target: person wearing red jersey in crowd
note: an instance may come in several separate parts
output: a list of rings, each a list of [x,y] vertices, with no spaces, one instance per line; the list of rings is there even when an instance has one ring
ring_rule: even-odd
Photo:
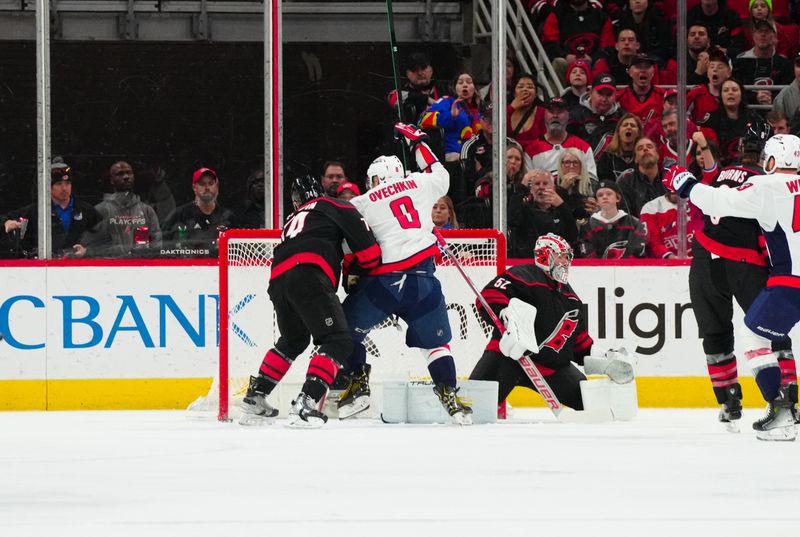
[[[641,209],[640,220],[647,228],[647,257],[666,259],[677,257],[678,247],[678,196],[671,191],[646,203]],[[691,249],[695,233],[703,228],[702,213],[695,207],[687,203],[685,207],[687,221],[686,225],[687,245],[687,256],[692,257]]]
[[[613,259],[644,256],[646,243],[646,229],[638,219],[619,209],[619,205],[622,201],[622,195],[618,185],[613,181],[601,181],[595,193],[598,209],[580,229],[579,235],[578,256],[586,258],[596,258]]]
[[[712,44],[727,53],[730,57],[734,57],[745,48],[744,31],[742,26],[741,19],[737,13],[726,7],[725,0],[700,0],[699,5],[687,11],[687,24],[691,25],[696,21],[707,25]]]
[[[701,125],[707,122],[712,112],[719,108],[721,87],[723,82],[731,77],[732,65],[727,55],[719,49],[710,49],[707,73],[708,83],[691,89],[687,94],[686,100],[687,108],[691,118],[696,124]]]
[[[617,123],[625,112],[621,108],[616,98],[616,82],[612,76],[606,73],[594,78],[590,92],[580,100],[580,106],[570,110],[570,119],[568,127],[568,131],[587,142],[595,154],[599,154],[610,139]]]
[[[531,169],[544,169],[556,174],[559,154],[567,147],[575,147],[584,153],[587,171],[590,177],[596,179],[596,165],[592,149],[586,141],[574,135],[569,134],[567,130],[569,115],[565,102],[560,97],[553,97],[546,105],[544,117],[546,129],[545,134],[525,147],[526,157],[526,168]]]
[[[567,86],[561,97],[565,102],[568,108],[571,109],[579,105],[579,101],[588,91],[588,86],[591,68],[590,64],[584,60],[577,60],[568,65],[566,77]]]
[[[637,54],[632,61],[629,70],[631,82],[628,86],[620,90],[617,95],[617,100],[624,111],[634,113],[641,119],[645,129],[645,133],[652,133],[658,126],[663,108],[663,103],[665,90],[654,86],[653,80],[655,73],[655,59],[645,54]]]
[[[644,135],[642,122],[635,114],[627,113],[620,118],[609,142],[596,159],[598,176],[600,181],[618,181],[627,171],[633,172],[634,166],[634,150],[636,142]]]
[[[791,60],[776,52],[777,32],[775,24],[764,20],[757,20],[753,35],[754,44],[752,48],[739,54],[734,61],[733,76],[745,86],[755,85],[760,86],[785,85],[791,82],[792,78]],[[746,102],[753,104],[772,104],[774,94],[770,91],[765,89],[747,93]]]
[[[450,175],[450,189],[448,193],[456,205],[466,200],[469,189],[461,175],[460,155],[463,143],[481,130],[480,98],[476,90],[472,75],[466,72],[461,72],[453,79],[453,96],[444,97],[431,104],[420,123],[422,129],[441,127],[444,131],[444,165]]]
[[[535,78],[532,74],[523,73],[516,79],[514,87],[514,99],[507,105],[507,136],[515,140],[523,146],[536,139],[545,132],[544,119],[544,111],[541,100],[538,98]]]
[[[554,69],[559,78],[563,79],[568,65],[575,60],[582,59],[591,63],[599,50],[614,45],[614,38],[611,21],[604,10],[591,4],[588,0],[562,0],[556,4],[544,23],[541,40],[548,57],[552,59]]]
[[[644,204],[666,193],[666,190],[661,182],[663,174],[659,164],[660,160],[656,144],[651,138],[641,137],[634,146],[634,169],[624,173],[618,181],[625,203],[624,207],[629,214],[638,217]]]

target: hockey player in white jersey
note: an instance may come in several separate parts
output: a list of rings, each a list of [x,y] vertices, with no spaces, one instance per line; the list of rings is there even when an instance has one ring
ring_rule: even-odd
[[[797,434],[798,412],[797,406],[798,394],[796,367],[793,360],[778,362],[771,343],[785,340],[790,330],[800,319],[800,177],[797,173],[800,166],[800,138],[793,135],[780,134],[769,139],[764,146],[762,158],[766,175],[754,176],[737,188],[715,188],[702,184],[684,168],[679,166],[672,167],[663,179],[664,185],[690,201],[711,217],[733,216],[757,220],[764,233],[771,264],[770,275],[765,286],[746,313],[742,338],[745,348],[745,354],[760,390],[768,405],[766,416],[753,424],[757,437],[763,440],[794,440]]]
[[[421,350],[434,383],[434,391],[455,424],[470,425],[472,410],[457,397],[455,364],[450,349],[451,331],[440,283],[434,274],[435,266],[434,258],[438,251],[430,210],[437,200],[448,192],[449,174],[425,142],[426,135],[415,126],[399,123],[394,127],[410,145],[420,171],[406,175],[399,159],[394,156],[379,156],[368,169],[369,191],[350,200],[362,214],[382,249],[382,264],[360,277],[343,304],[355,349],[348,361],[346,374],[350,374],[352,380],[339,399],[339,417],[347,418],[369,407],[369,367],[363,342],[369,330],[394,314],[407,322],[406,344]]]

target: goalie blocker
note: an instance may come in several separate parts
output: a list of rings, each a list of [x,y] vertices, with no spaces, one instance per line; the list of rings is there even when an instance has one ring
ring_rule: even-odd
[[[534,252],[534,263],[512,267],[489,282],[480,293],[495,315],[502,317],[506,330],[502,333],[495,328],[482,356],[470,376],[470,380],[494,380],[498,382],[498,403],[504,401],[515,386],[523,386],[538,391],[517,362],[523,356],[529,357],[535,364],[560,402],[576,410],[584,410],[585,404],[581,386],[586,377],[575,365],[583,366],[587,375],[607,375],[613,384],[629,384],[634,378],[632,366],[625,359],[627,355],[612,351],[596,357],[591,355],[593,340],[589,335],[580,299],[567,282],[573,250],[564,239],[553,233],[538,238]],[[631,387],[619,399],[623,401],[619,414],[630,418],[635,412],[635,388]],[[488,323],[490,315],[478,301],[478,312]],[[604,404],[612,398],[608,387],[608,394],[597,399]]]

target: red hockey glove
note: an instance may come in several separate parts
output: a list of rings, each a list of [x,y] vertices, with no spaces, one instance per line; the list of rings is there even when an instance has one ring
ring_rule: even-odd
[[[691,190],[698,182],[696,178],[684,167],[679,165],[676,165],[669,168],[662,181],[665,187],[669,190],[675,192],[682,198],[687,198]]]
[[[415,145],[428,139],[428,135],[417,127],[415,124],[396,123],[394,127],[396,132],[402,135],[408,145],[413,148]]]

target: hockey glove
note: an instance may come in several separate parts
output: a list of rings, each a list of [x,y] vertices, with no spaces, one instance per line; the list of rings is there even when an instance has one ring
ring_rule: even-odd
[[[669,168],[662,181],[662,182],[667,189],[678,194],[682,198],[688,198],[691,190],[699,182],[684,166],[676,165]]]
[[[633,366],[629,362],[613,357],[616,356],[627,356],[627,352],[621,352],[610,349],[603,357],[595,356],[587,356],[584,360],[584,370],[587,375],[607,375],[611,381],[620,384],[626,384],[631,382],[634,378]]]
[[[514,360],[518,360],[525,355],[528,350],[522,343],[521,344],[513,330],[506,330],[503,334],[499,342],[499,347],[502,354]]]
[[[394,127],[396,132],[403,136],[403,138],[412,149],[421,142],[428,140],[428,135],[417,127],[415,124],[396,123]]]

